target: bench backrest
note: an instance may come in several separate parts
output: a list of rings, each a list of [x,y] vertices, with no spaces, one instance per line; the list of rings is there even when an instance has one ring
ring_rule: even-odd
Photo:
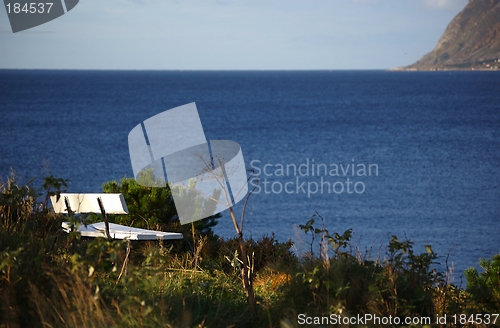
[[[71,210],[75,213],[101,213],[101,210],[99,206],[98,198],[101,198],[104,209],[107,214],[129,214],[128,209],[122,194],[109,194],[87,193],[83,194],[69,193],[61,193],[58,201],[56,196],[51,196],[51,200],[55,213],[68,213],[65,200],[67,200]]]

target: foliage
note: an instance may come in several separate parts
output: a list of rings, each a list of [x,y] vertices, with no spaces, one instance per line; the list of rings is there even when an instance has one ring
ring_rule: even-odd
[[[500,312],[499,295],[500,254],[479,263],[485,272],[469,269],[466,273],[468,286],[465,290],[449,283],[434,266],[437,256],[429,245],[422,254],[415,252],[413,242],[393,236],[388,243],[385,257],[373,259],[352,249],[352,230],[330,234],[319,213],[301,227],[308,239],[312,240],[309,254],[300,258],[289,250],[293,242],[278,242],[273,235],[243,241],[252,266],[257,315],[253,315],[241,284],[240,239],[226,239],[197,235],[194,256],[185,251],[177,252],[173,243],[166,241],[129,243],[101,238],[85,239],[77,233],[66,234],[57,227],[67,218],[53,214],[44,201],[49,194],[59,192],[65,187],[64,180],[50,177],[39,190],[30,185],[18,186],[12,175],[7,182],[0,185],[0,327],[228,327],[297,327],[297,315],[302,312],[310,316],[337,314],[344,316],[371,314],[395,317],[449,315],[464,313],[496,313]],[[166,194],[153,196],[133,185],[130,193],[139,199],[150,197],[157,205]],[[128,219],[138,221],[139,215],[152,220],[159,218],[164,209],[143,209],[144,213]],[[321,227],[314,226],[318,217],[322,220]]]
[[[402,242],[393,236],[387,249],[388,253],[388,259],[383,261],[379,259],[375,261],[365,259],[359,254],[354,254],[348,248],[352,234],[352,229],[347,230],[342,234],[337,233],[331,234],[323,227],[322,229],[314,228],[314,217],[307,224],[300,227],[304,232],[313,234],[312,240],[320,238],[320,258],[310,258],[305,262],[295,278],[296,289],[304,290],[304,299],[309,302],[302,305],[306,307],[314,306],[316,314],[335,313],[339,314],[370,313],[380,315],[405,316],[414,315],[428,315],[433,316],[433,297],[432,288],[441,283],[441,277],[431,267],[437,257],[431,250],[427,253],[416,255],[413,249],[413,243],[408,240]],[[331,246],[331,253],[324,249],[326,244]]]
[[[121,224],[134,226],[149,229],[153,229],[165,231],[183,232],[188,238],[192,235],[191,226],[202,236],[213,236],[212,228],[217,224],[217,219],[222,216],[219,214],[195,222],[192,224],[180,225],[171,191],[168,187],[161,188],[149,187],[145,187],[138,184],[135,179],[125,178],[121,182],[111,181],[103,184],[103,191],[106,193],[122,193],[126,202],[129,211],[129,215],[114,216],[114,221]],[[144,174],[151,174],[147,172]]]
[[[52,176],[44,178],[43,186],[38,189],[32,186],[34,178],[24,185],[18,185],[16,174],[12,171],[6,182],[0,182],[0,300],[0,319],[6,318],[7,322],[19,316],[21,324],[26,325],[35,317],[34,309],[28,306],[29,300],[29,284],[43,284],[44,267],[51,264],[47,254],[54,251],[53,247],[58,238],[58,228],[60,224],[52,212],[51,214],[40,200],[41,196],[45,195],[45,199],[51,195],[58,195],[67,184],[65,180],[53,178]]]
[[[492,259],[480,259],[479,264],[484,271],[479,274],[476,268],[470,268],[465,271],[465,275],[467,282],[467,291],[471,298],[475,301],[470,309],[469,313],[476,311],[475,313],[496,313],[500,307],[500,253],[493,256]]]

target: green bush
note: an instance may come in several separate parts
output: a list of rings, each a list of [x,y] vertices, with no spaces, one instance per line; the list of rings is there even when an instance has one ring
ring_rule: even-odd
[[[467,292],[472,300],[474,300],[473,305],[468,312],[471,313],[497,313],[500,308],[500,253],[493,256],[491,260],[487,259],[480,259],[479,264],[484,271],[479,274],[476,268],[470,268],[465,271],[465,275],[467,283]]]
[[[284,298],[297,300],[292,310],[313,315],[326,315],[333,313],[341,315],[374,314],[387,317],[426,316],[434,317],[436,312],[435,293],[437,287],[443,284],[443,276],[432,267],[437,257],[430,246],[426,246],[426,253],[415,254],[412,240],[401,241],[394,235],[387,246],[387,258],[372,260],[352,251],[350,243],[352,229],[347,230],[342,234],[336,233],[330,234],[326,228],[314,228],[314,217],[305,224],[299,227],[311,238],[311,250],[299,264],[289,288],[289,294]],[[319,257],[312,256],[315,239],[318,243]],[[328,245],[332,248],[328,251]]]
[[[171,191],[168,187],[163,188],[149,187],[145,187],[138,184],[135,179],[125,178],[121,182],[111,181],[103,184],[103,191],[106,193],[122,193],[126,202],[129,211],[128,215],[113,216],[112,220],[117,223],[149,229],[155,229],[165,231],[180,232],[184,234],[186,238],[192,239],[193,231],[192,231],[193,226],[197,234],[203,236],[213,236],[212,228],[217,224],[217,219],[222,216],[219,214],[197,221],[192,224],[181,225],[178,218]]]

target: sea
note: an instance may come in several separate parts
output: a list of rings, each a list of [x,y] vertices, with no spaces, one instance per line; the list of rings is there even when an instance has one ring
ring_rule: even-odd
[[[425,245],[431,245],[443,270],[452,270],[451,279],[457,284],[464,282],[463,273],[466,268],[477,267],[480,258],[489,258],[500,251],[500,73],[483,71],[398,72],[378,70],[340,71],[130,71],[39,70],[0,70],[0,175],[4,182],[13,168],[22,183],[34,178],[33,186],[39,186],[44,176],[51,175],[69,180],[68,192],[101,192],[103,183],[133,176],[128,146],[128,133],[148,117],[195,101],[207,140],[231,140],[240,144],[248,174],[252,193],[245,208],[244,236],[255,238],[274,235],[278,241],[294,240],[293,251],[302,254],[310,249],[311,234],[305,234],[299,227],[315,216],[315,227],[342,234],[346,229],[353,229],[351,248],[369,258],[387,258],[386,246],[393,235],[413,241],[416,252],[425,252]],[[214,232],[225,238],[235,237],[235,232],[228,211],[224,211]],[[243,207],[241,202],[234,207],[239,218]]]

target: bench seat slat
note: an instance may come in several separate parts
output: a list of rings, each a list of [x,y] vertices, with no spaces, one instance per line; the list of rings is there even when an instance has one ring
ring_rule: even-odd
[[[111,238],[116,239],[143,240],[156,240],[160,239],[165,240],[172,240],[183,239],[183,235],[180,233],[156,231],[130,227],[112,223],[109,223],[109,231]],[[83,225],[80,225],[77,230],[83,237],[106,237],[105,232],[104,222],[97,223],[89,224],[87,226]],[[71,228],[71,222],[63,222],[62,226],[65,231],[69,232]]]

